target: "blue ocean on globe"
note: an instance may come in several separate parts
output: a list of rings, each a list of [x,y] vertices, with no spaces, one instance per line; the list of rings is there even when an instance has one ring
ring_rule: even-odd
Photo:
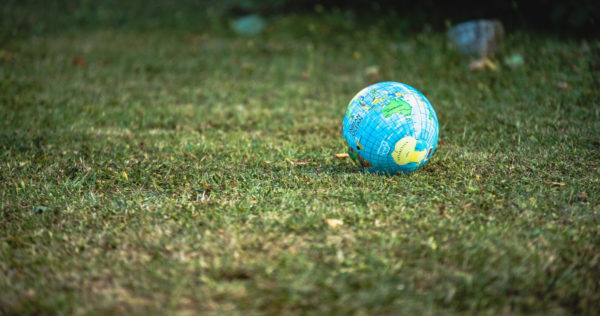
[[[349,148],[348,152],[350,157],[364,170],[386,174],[409,173],[415,171],[426,163],[431,157],[436,148],[439,132],[439,123],[434,109],[429,101],[421,92],[406,84],[395,82],[380,82],[367,87],[362,90],[350,101],[342,122],[342,134]]]

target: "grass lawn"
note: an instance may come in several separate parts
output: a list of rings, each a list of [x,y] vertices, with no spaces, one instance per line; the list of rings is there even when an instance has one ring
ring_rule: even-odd
[[[117,28],[103,27],[38,34],[8,41],[0,53],[0,314],[226,314],[230,315],[359,314],[366,315],[463,313],[600,313],[600,112],[599,75],[600,41],[562,40],[518,32],[506,38],[507,53],[522,53],[526,63],[515,70],[502,65],[500,71],[468,72],[466,59],[446,47],[443,33],[398,34],[377,26],[339,32],[321,17],[291,17],[275,19],[263,35],[253,38],[237,37],[222,31]],[[440,140],[433,158],[417,173],[390,177],[363,173],[349,160],[337,160],[333,154],[345,151],[339,128],[347,104],[354,94],[372,82],[388,80],[408,83],[423,92],[435,106],[440,124]]]

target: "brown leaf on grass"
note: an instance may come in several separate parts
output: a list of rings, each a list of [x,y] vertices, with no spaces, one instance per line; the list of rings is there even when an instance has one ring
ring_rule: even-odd
[[[576,196],[577,200],[582,201],[584,201],[588,199],[588,196],[586,192],[584,191],[582,192],[581,192]]]
[[[334,157],[340,159],[345,159],[349,157],[349,154],[347,153],[337,153],[339,154],[335,154]]]
[[[555,87],[561,90],[570,90],[571,88],[567,82],[557,82],[556,84],[555,82]]]
[[[253,70],[257,68],[256,64],[251,62],[243,61],[241,64],[241,68],[245,70]]]
[[[334,229],[338,227],[343,225],[344,224],[342,220],[338,219],[333,219],[329,218],[331,219],[326,219],[326,222],[327,224],[330,228]]]
[[[35,297],[36,292],[34,291],[36,290],[34,290],[30,288],[31,289],[28,289],[25,293],[27,297],[31,299],[31,298]]]
[[[186,44],[197,45],[201,44],[205,38],[205,36],[204,35],[192,34],[186,34],[184,37],[184,41]]]
[[[87,60],[84,58],[80,56],[74,56],[72,59],[72,64],[81,68],[85,68],[87,65]]]
[[[487,58],[482,58],[484,59],[471,60],[468,67],[470,71],[483,70],[484,70],[488,69],[493,71],[497,71],[499,70],[496,64],[489,59]]]
[[[5,62],[11,62],[15,60],[15,55],[12,53],[8,51],[4,50],[0,50],[0,61]]]
[[[380,70],[379,66],[375,65],[372,65],[368,67],[364,70],[366,77],[371,81],[380,81]]]
[[[308,165],[309,163],[310,162],[306,160],[302,161],[295,161],[289,160],[289,163],[293,166],[297,166]]]
[[[34,245],[30,243],[22,240],[15,236],[11,236],[7,238],[6,237],[5,241],[10,244],[26,247],[30,247]]]
[[[438,213],[439,217],[451,218],[450,217],[446,212],[445,209],[446,211],[446,206],[447,205],[444,204],[440,205],[439,210],[439,215]]]

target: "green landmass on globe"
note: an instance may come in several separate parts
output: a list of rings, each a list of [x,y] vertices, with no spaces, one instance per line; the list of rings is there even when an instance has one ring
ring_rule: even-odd
[[[390,118],[393,114],[397,113],[405,116],[408,117],[411,115],[412,111],[412,106],[408,103],[405,101],[401,99],[394,99],[386,105],[382,110],[382,113],[385,118]]]
[[[352,116],[350,112],[351,112],[351,108],[349,105],[346,110],[345,116],[349,118],[352,118]]]

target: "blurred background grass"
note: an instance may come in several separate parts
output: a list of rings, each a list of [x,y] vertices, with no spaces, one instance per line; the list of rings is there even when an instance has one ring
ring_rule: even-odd
[[[258,1],[244,0],[198,1],[189,0],[175,1],[110,0],[104,1],[78,0],[74,1],[62,0],[37,1],[32,0],[6,0],[1,4],[0,21],[0,43],[20,37],[42,33],[100,27],[148,29],[153,28],[199,31],[203,29],[224,30],[228,27],[224,22],[230,18],[248,13],[258,13],[268,17],[286,14],[305,14],[324,10],[338,13],[338,18],[346,24],[361,23],[386,23],[390,29],[401,31],[421,31],[424,27],[441,31],[450,23],[456,23],[471,19],[484,18],[496,18],[501,20],[509,30],[526,30],[565,36],[595,36],[600,23],[600,4],[592,0],[568,1],[493,1],[484,3],[480,1],[466,0],[448,2],[440,0],[418,1],[377,1],[355,0],[348,1],[286,0],[264,0]]]

